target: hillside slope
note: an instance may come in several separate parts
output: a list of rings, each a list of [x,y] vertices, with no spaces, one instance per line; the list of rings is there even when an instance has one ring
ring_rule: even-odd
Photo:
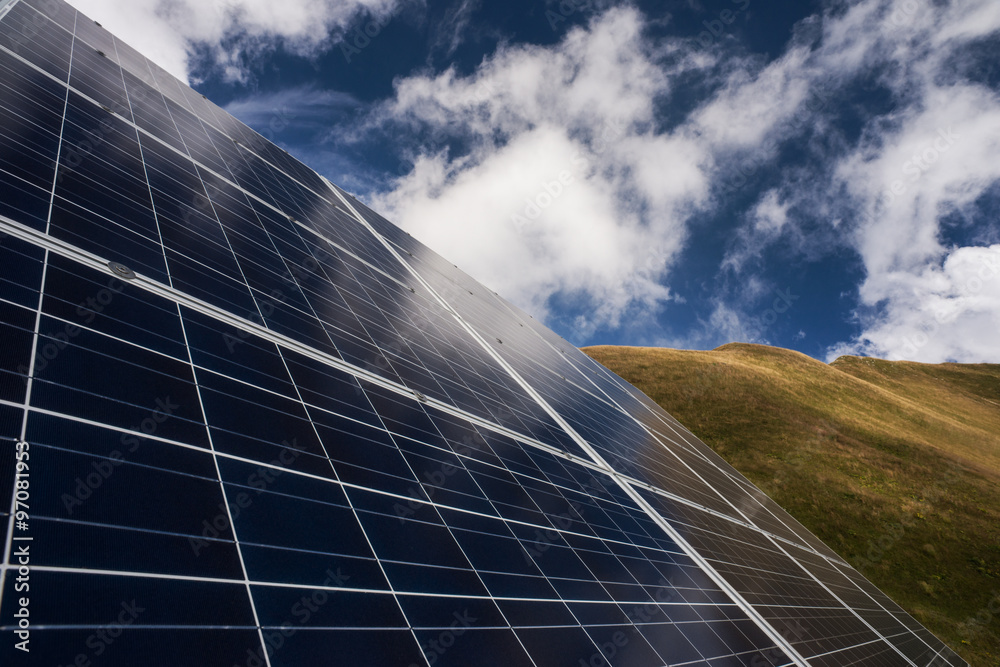
[[[976,667],[1000,666],[1000,365],[920,364],[844,356],[828,365],[794,351],[757,345],[729,344],[708,352],[657,348],[587,347],[584,352],[646,393]]]

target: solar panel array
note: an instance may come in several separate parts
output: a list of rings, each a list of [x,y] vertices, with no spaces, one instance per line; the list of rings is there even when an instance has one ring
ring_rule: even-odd
[[[643,394],[170,75],[61,0],[0,1],[0,521],[4,543],[0,611],[0,663],[11,665],[441,665],[565,666],[964,665],[961,659]]]

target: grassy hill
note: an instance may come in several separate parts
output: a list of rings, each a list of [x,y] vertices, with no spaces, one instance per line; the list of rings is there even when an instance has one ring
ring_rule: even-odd
[[[1000,666],[1000,365],[924,364],[844,356],[828,365],[796,352],[757,345],[729,344],[708,352],[657,348],[587,347],[584,352],[646,393],[845,558],[924,625],[977,667]]]

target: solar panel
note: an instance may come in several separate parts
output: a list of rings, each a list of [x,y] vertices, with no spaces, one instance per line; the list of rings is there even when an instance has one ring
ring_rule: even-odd
[[[0,0],[0,351],[0,522],[4,541],[0,594],[0,657],[10,665],[442,665],[566,666],[962,665],[966,663],[645,396],[362,204],[181,83],[61,0]]]

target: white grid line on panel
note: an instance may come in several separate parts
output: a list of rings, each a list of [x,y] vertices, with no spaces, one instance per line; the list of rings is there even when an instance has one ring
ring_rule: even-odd
[[[456,319],[473,339],[477,341],[495,361],[511,375],[515,380],[593,460],[605,473],[612,477],[633,500],[655,522],[693,559],[718,586],[730,596],[770,639],[801,667],[807,667],[807,663],[789,643],[749,604],[741,596],[699,553],[632,488],[631,484],[609,465],[593,447],[572,428],[558,412],[554,410],[542,396],[522,378],[512,366],[490,346],[475,329],[465,321],[457,311],[437,293],[434,289],[392,246],[390,242],[383,237],[360,215],[335,186],[326,181],[331,190],[356,217],[387,249]]]
[[[49,250],[45,249],[39,287],[39,293],[29,361],[29,374],[27,378],[23,411],[19,440],[25,442],[37,355],[43,304],[49,257]],[[4,547],[3,559],[0,563],[0,609],[2,607],[7,571],[11,569],[10,559],[13,548],[16,508],[17,485],[13,483],[7,537]],[[61,154],[70,92],[67,87],[60,127],[60,136],[58,140],[52,186],[50,194],[50,203],[46,225],[46,235],[51,225],[52,207],[58,182],[59,161]],[[70,47],[70,61],[67,73],[67,81],[72,73],[72,65],[75,42],[75,36]],[[31,467],[29,458],[29,471]],[[29,489],[31,477],[29,476]]]

